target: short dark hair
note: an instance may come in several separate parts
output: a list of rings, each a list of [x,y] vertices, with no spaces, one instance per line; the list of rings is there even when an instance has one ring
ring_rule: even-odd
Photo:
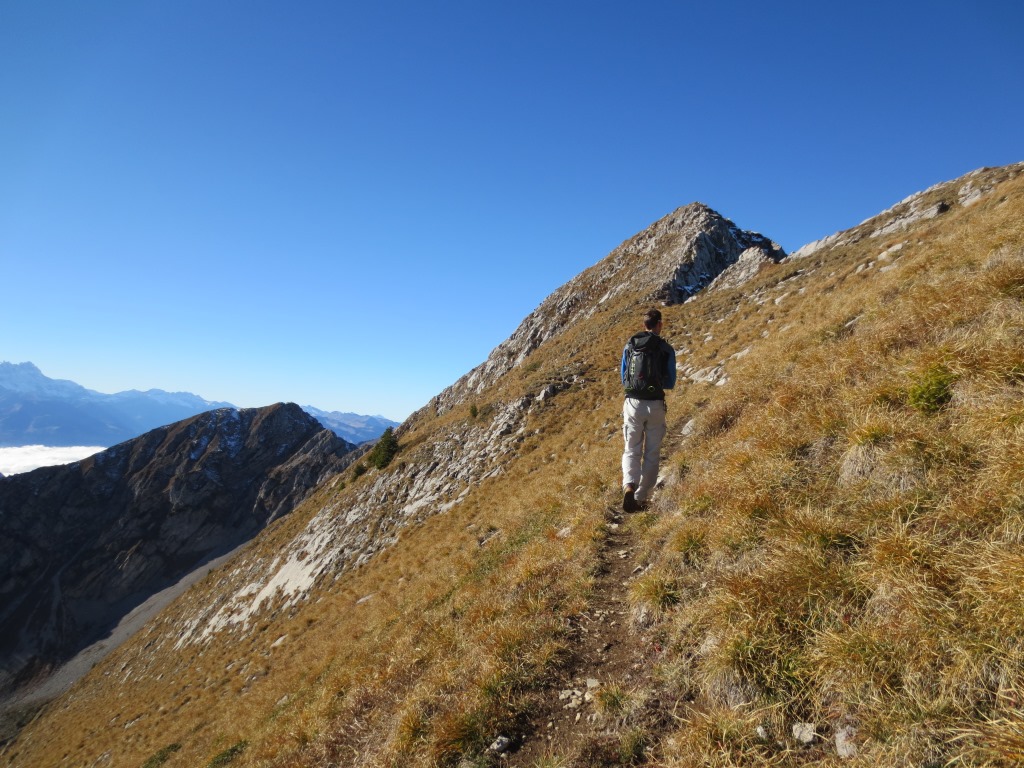
[[[644,325],[647,330],[652,330],[662,321],[662,317],[661,313],[658,309],[652,308],[647,311],[644,316]]]

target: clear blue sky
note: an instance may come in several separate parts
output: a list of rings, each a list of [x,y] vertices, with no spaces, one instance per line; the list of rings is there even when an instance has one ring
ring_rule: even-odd
[[[914,192],[981,167],[1024,161],[1024,10],[1009,1],[825,3],[797,2],[381,2],[224,0],[4,0],[0,10],[0,360],[35,362],[50,377],[71,379],[102,392],[161,387],[252,407],[282,400],[401,419],[486,357],[544,297],[636,232],[680,205],[702,200],[742,227],[764,233],[790,249],[858,223]]]

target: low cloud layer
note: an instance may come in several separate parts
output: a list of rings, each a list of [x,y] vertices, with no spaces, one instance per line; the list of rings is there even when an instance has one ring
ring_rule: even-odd
[[[37,445],[0,448],[0,473],[6,476],[29,471],[40,467],[72,463],[104,450],[104,447],[92,446],[78,446],[56,447]]]

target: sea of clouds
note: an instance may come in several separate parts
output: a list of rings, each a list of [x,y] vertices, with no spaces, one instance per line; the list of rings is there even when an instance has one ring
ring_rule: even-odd
[[[37,445],[16,447],[0,447],[0,474],[7,476],[28,471],[45,466],[60,465],[75,462],[106,449],[104,447],[90,446],[77,446],[57,447]]]

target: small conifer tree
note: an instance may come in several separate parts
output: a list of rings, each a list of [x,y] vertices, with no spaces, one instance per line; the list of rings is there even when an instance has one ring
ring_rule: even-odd
[[[397,439],[395,438],[393,428],[388,427],[382,434],[373,448],[367,456],[367,459],[370,464],[378,469],[382,469],[389,464],[397,452],[399,447]]]

